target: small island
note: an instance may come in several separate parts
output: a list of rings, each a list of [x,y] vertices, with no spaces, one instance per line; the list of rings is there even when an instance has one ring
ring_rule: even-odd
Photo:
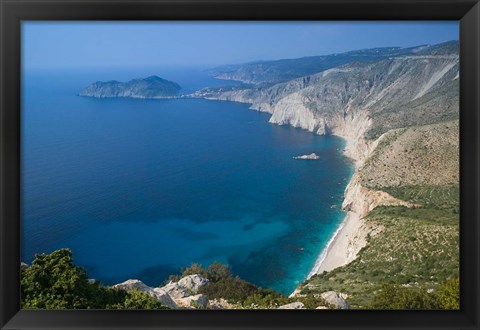
[[[308,155],[297,156],[293,157],[293,159],[302,160],[317,160],[321,157],[316,154],[316,153],[312,153]]]
[[[100,98],[171,98],[176,97],[181,88],[177,83],[163,79],[157,76],[149,76],[151,77],[134,79],[127,82],[121,82],[113,80],[104,82],[102,81],[98,81],[84,88],[78,95],[82,96]]]

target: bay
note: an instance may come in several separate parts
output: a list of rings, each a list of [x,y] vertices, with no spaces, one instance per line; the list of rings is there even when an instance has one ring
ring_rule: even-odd
[[[322,250],[344,217],[341,207],[344,189],[353,171],[352,165],[342,154],[344,141],[334,136],[318,136],[303,130],[268,123],[269,114],[249,110],[247,104],[197,99],[143,100],[137,99],[97,99],[76,96],[82,87],[97,80],[123,80],[155,74],[181,84],[185,93],[209,86],[235,83],[216,80],[193,68],[166,69],[138,68],[127,70],[77,71],[54,72],[42,71],[24,73],[22,81],[22,192],[21,201],[22,223],[22,261],[31,262],[35,253],[48,253],[65,246],[73,251],[76,264],[86,268],[90,277],[109,285],[135,278],[157,287],[170,275],[195,262],[206,266],[215,261],[228,264],[235,274],[260,286],[289,294],[308,274]],[[296,160],[292,157],[314,152],[320,156],[319,160]]]

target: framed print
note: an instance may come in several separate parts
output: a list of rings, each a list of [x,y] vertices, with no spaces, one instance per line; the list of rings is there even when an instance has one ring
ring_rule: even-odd
[[[475,1],[224,1],[2,1],[1,64],[1,269],[1,329],[83,329],[280,328],[478,329],[479,228],[478,217],[479,4]]]

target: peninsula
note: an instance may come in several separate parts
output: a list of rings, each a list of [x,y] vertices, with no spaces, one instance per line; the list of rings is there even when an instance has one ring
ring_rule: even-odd
[[[133,79],[127,82],[111,81],[98,81],[84,88],[78,95],[82,96],[100,98],[168,98],[176,97],[181,88],[177,83],[153,75],[146,78]]]

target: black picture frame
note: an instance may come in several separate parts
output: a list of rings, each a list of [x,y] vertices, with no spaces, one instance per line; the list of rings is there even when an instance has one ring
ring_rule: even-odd
[[[1,188],[0,209],[0,326],[4,330],[23,329],[479,329],[479,242],[480,238],[478,205],[479,201],[479,140],[480,124],[479,119],[480,5],[477,0],[299,0],[222,0],[122,0],[116,1],[98,0],[0,0],[1,44],[0,118],[1,128],[0,161]],[[20,66],[21,58],[20,21],[25,20],[167,20],[460,20],[460,26],[460,184],[461,206],[460,213],[461,261],[460,265],[461,307],[459,311],[427,311],[293,310],[289,311],[263,310],[204,310],[142,311],[74,310],[57,311],[45,310],[20,310],[20,101]]]

